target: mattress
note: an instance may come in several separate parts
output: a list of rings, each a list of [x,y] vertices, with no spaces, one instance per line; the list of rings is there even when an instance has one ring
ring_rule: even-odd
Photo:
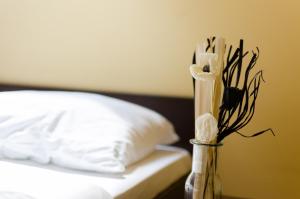
[[[180,148],[169,146],[158,146],[152,154],[136,164],[129,166],[124,174],[112,175],[63,169],[50,165],[41,166],[30,162],[10,161],[0,161],[0,198],[2,193],[8,193],[23,194],[31,197],[35,199],[106,199],[116,198],[117,199],[152,198],[165,189],[184,175],[188,173],[191,167],[191,158],[189,154],[186,150]]]

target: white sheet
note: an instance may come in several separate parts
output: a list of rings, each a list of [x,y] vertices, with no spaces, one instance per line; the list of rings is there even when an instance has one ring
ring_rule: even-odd
[[[21,194],[23,193],[11,192],[0,192],[0,199],[33,199],[33,198],[27,195]]]
[[[21,163],[0,161],[0,191],[8,191],[22,193],[30,196],[36,199],[106,199],[114,198],[121,199],[132,199],[139,198],[148,199],[152,198],[188,172],[191,167],[191,159],[189,155],[185,150],[174,147],[166,146],[159,146],[152,154],[143,160],[129,167],[124,175],[109,175],[105,176],[100,174],[89,172],[84,172],[69,170],[58,168],[52,165],[40,166],[32,165],[32,163],[20,164]]]

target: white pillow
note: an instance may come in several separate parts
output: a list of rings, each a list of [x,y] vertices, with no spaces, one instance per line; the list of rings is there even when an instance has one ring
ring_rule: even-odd
[[[74,92],[52,91],[12,91],[10,92],[0,92],[0,157],[4,158],[21,159],[29,159],[43,164],[52,163],[63,167],[86,170],[101,172],[124,172],[127,166],[143,158],[153,151],[157,144],[170,144],[176,142],[178,139],[170,122],[162,116],[155,112],[146,108],[127,102],[97,94]]]

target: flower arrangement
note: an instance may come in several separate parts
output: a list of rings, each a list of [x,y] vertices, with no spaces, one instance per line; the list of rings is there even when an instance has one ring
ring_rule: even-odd
[[[194,145],[193,152],[193,159],[192,172],[189,176],[186,182],[185,192],[187,199],[216,199],[221,198],[221,186],[220,181],[216,172],[217,164],[217,148],[222,145],[222,140],[233,133],[236,133],[244,137],[254,137],[269,131],[274,135],[274,133],[271,128],[265,129],[251,135],[245,135],[239,131],[250,122],[254,115],[259,89],[262,82],[264,82],[262,69],[252,75],[253,70],[259,57],[259,48],[249,54],[249,51],[244,52],[243,45],[243,40],[240,40],[239,47],[234,50],[231,44],[229,47],[228,52],[225,60],[226,47],[224,38],[213,37],[208,39],[203,43],[198,45],[194,54],[193,63],[190,67],[190,71],[193,78],[195,110],[195,138],[190,141]],[[250,61],[246,62],[245,59],[251,53]]]
[[[230,44],[226,60],[224,60],[225,48],[225,43],[223,38],[212,37],[202,44],[198,46],[194,55],[193,64],[189,68],[194,79],[195,109],[195,117],[196,137],[203,137],[197,140],[207,143],[208,139],[212,143],[220,143],[224,138],[233,133],[236,133],[244,137],[254,137],[269,131],[274,135],[273,129],[269,128],[265,129],[251,135],[244,135],[239,131],[250,122],[254,115],[256,102],[261,82],[264,82],[262,69],[252,75],[251,73],[259,57],[259,48],[251,52],[252,56],[249,62],[245,64],[245,58],[250,54],[249,51],[244,52],[242,38],[240,41],[239,47],[234,50]],[[209,136],[207,131],[199,131],[199,127],[204,125],[206,120],[212,121],[213,116],[217,122],[217,128],[210,126],[214,130]],[[203,90],[200,95],[199,90]],[[204,104],[207,108],[202,108]],[[214,138],[210,137],[214,134]]]

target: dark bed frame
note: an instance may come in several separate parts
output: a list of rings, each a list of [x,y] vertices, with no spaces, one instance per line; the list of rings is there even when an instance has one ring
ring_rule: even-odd
[[[101,94],[117,98],[141,105],[156,111],[165,116],[168,120],[172,122],[178,135],[179,135],[180,139],[175,145],[186,149],[191,152],[192,150],[192,146],[189,142],[189,139],[193,138],[194,134],[194,104],[192,98],[168,97],[145,95],[129,94],[121,93],[105,92],[90,90],[71,89],[47,87],[31,86],[18,85],[0,84],[0,91],[30,90],[52,90],[75,91],[81,91]],[[159,194],[157,195],[155,199],[177,199],[184,198],[184,183],[187,176],[183,176],[183,177]]]

